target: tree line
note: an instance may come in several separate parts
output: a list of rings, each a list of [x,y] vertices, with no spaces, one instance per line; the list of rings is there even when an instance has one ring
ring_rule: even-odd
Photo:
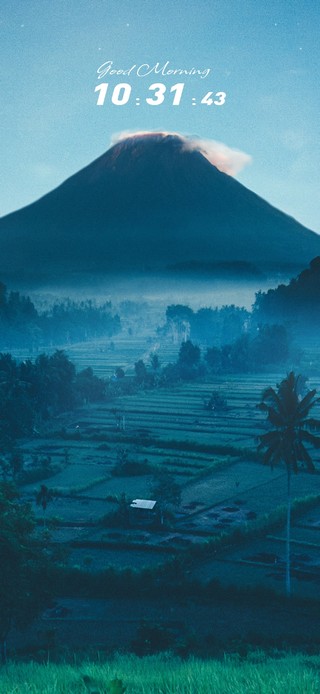
[[[224,344],[240,337],[247,328],[251,314],[244,308],[233,305],[224,306],[221,308],[201,308],[197,311],[193,311],[189,306],[181,304],[172,304],[166,308],[166,321],[164,326],[158,328],[158,333],[161,335],[171,336],[174,342],[190,339],[203,343],[212,343],[213,339],[219,344]]]
[[[22,295],[17,291],[8,291],[6,286],[0,282],[0,344],[10,348],[18,346],[37,346],[44,343],[49,344],[53,342],[57,344],[80,341],[103,336],[111,337],[121,331],[120,317],[113,312],[112,304],[108,301],[98,306],[93,300],[74,301],[67,299],[58,301],[41,312],[37,310],[30,298]]]
[[[34,361],[28,360],[19,363],[10,353],[0,354],[0,439],[3,445],[8,444],[20,437],[30,435],[36,432],[37,424],[64,411],[71,410],[85,402],[95,402],[103,399],[105,395],[105,381],[94,375],[93,371],[90,367],[78,372],[63,350],[56,350],[53,355],[41,354]]]
[[[289,359],[299,361],[301,354],[292,344],[286,328],[281,325],[266,325],[258,327],[253,335],[246,333],[231,343],[220,346],[211,346],[202,351],[201,347],[190,340],[182,342],[179,351],[177,361],[161,367],[158,357],[155,353],[151,359],[151,369],[141,360],[135,363],[135,383],[137,387],[151,387],[166,385],[182,380],[189,381],[200,379],[208,375],[215,375],[233,373],[249,373],[263,370],[271,366],[276,366],[287,363]],[[124,378],[124,373],[119,369],[120,378]]]
[[[257,291],[251,311],[232,305],[215,308],[208,307],[194,311],[189,306],[180,304],[173,304],[167,307],[165,325],[158,328],[159,334],[170,336],[176,342],[189,339],[203,344],[214,343],[220,346],[237,340],[247,333],[254,333],[258,329],[267,325],[287,326],[291,324],[296,326],[316,328],[320,302],[320,256],[311,261],[310,266],[290,281],[287,285],[281,284],[274,289],[270,289],[266,292]]]
[[[253,309],[253,316],[255,320],[292,322],[298,326],[304,327],[316,328],[318,322],[318,318],[320,301],[320,257],[316,257],[311,262],[309,267],[301,272],[297,277],[292,279],[288,285],[282,284],[277,287],[266,292],[257,292],[256,299]]]

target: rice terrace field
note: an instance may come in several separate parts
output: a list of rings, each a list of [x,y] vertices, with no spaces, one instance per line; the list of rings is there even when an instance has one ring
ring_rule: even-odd
[[[265,416],[257,408],[263,390],[278,383],[284,373],[275,370],[271,372],[219,375],[150,388],[142,387],[126,395],[119,393],[110,401],[84,405],[73,412],[66,412],[40,427],[33,437],[21,442],[26,480],[19,485],[22,499],[30,503],[37,520],[37,534],[57,550],[59,559],[75,576],[104,576],[103,572],[122,571],[133,577],[141,572],[147,579],[154,570],[176,579],[181,570],[185,580],[196,583],[205,592],[209,585],[210,605],[192,606],[192,598],[174,595],[139,598],[133,594],[127,601],[117,596],[98,602],[99,594],[84,591],[84,597],[60,594],[58,599],[25,633],[11,632],[8,641],[9,650],[21,652],[29,645],[35,651],[43,651],[46,633],[54,634],[55,646],[82,649],[86,643],[88,631],[93,647],[111,652],[118,649],[131,650],[140,629],[155,628],[158,640],[163,630],[175,644],[182,639],[201,642],[204,650],[211,641],[216,628],[228,653],[246,638],[257,644],[257,632],[271,645],[275,639],[296,643],[296,627],[289,609],[281,610],[274,596],[284,597],[285,588],[285,543],[286,471],[281,465],[273,470],[263,465],[257,455],[257,437],[266,429]],[[318,600],[320,580],[320,475],[301,472],[292,479],[293,512],[292,527],[292,594],[299,600]],[[150,370],[151,355],[158,354],[162,366],[176,360],[180,346],[169,340],[159,340],[144,332],[141,336],[118,335],[114,345],[105,341],[66,346],[66,352],[80,370],[90,366],[99,377],[112,378],[118,365],[125,370],[124,382],[129,384],[134,376],[134,363],[142,357]],[[154,524],[151,516],[143,519],[129,506],[134,499],[153,499],[154,476],[164,468],[179,489],[179,501],[170,505],[170,522]],[[300,642],[317,641],[318,609],[307,605],[299,616]],[[238,605],[237,589],[248,591],[271,590],[272,597],[270,611],[250,605],[249,593],[245,606]],[[164,678],[163,692],[201,691],[201,681],[195,691],[191,674],[179,687],[174,674],[172,680]],[[276,665],[270,661],[261,665],[260,692],[273,692],[267,673]],[[154,691],[151,677],[146,675],[148,683],[128,680],[127,692]],[[42,480],[52,494],[45,511],[35,501]],[[220,411],[212,411],[206,405],[213,390],[227,403]],[[41,460],[48,461],[48,476],[33,481],[33,469]],[[300,662],[293,691],[299,691],[300,682],[312,681],[309,666],[302,672]],[[231,692],[235,668],[244,668],[243,664],[232,662],[230,680],[226,670],[225,690],[221,684],[219,691]],[[172,666],[183,682],[183,663]],[[282,671],[277,694],[288,681]],[[319,468],[320,451],[312,452],[314,464]],[[243,692],[258,691],[245,680]],[[320,387],[314,376],[308,383],[309,387]],[[132,472],[118,471],[124,461]],[[125,518],[122,522],[118,515],[121,503]],[[21,351],[15,355],[20,359],[29,357]]]
[[[37,520],[37,537],[57,551],[57,561],[66,567],[80,587],[71,595],[58,590],[58,597],[25,632],[12,631],[8,639],[9,652],[28,659],[31,652],[48,665],[32,664],[10,665],[0,673],[0,690],[6,692],[138,692],[208,692],[243,693],[320,692],[317,651],[319,647],[320,523],[320,450],[311,451],[317,474],[311,475],[303,470],[292,478],[293,511],[291,541],[291,569],[293,598],[297,600],[297,613],[283,601],[285,590],[286,536],[286,471],[281,465],[272,470],[262,465],[256,451],[258,437],[266,428],[265,417],[257,408],[263,390],[280,382],[283,371],[207,376],[201,380],[140,388],[97,404],[85,404],[75,411],[63,413],[37,429],[33,437],[21,441],[26,481],[18,484],[22,499],[30,503]],[[116,344],[103,341],[65,347],[79,369],[91,366],[97,376],[111,378],[120,364],[127,384],[134,378],[134,362],[143,357],[149,369],[153,353],[159,355],[162,365],[176,360],[179,345],[142,335],[117,337]],[[140,519],[130,505],[134,499],[153,499],[154,476],[164,468],[179,489],[179,501],[170,505],[169,522],[155,525],[151,517]],[[147,593],[149,577],[165,576],[175,584],[181,578],[202,593],[199,602],[183,588],[167,595]],[[314,344],[304,353],[304,363],[312,374],[307,386],[319,389],[317,348]],[[35,500],[43,480],[52,494],[45,512]],[[211,411],[206,405],[213,390],[227,405],[219,411]],[[133,592],[120,597],[116,584],[119,576],[127,577]],[[146,593],[135,593],[134,579],[139,575],[146,578]],[[87,644],[89,633],[92,664],[80,658]],[[102,598],[104,577],[115,584],[106,598]],[[197,648],[208,660],[185,659],[190,652],[197,654]],[[97,595],[84,580],[97,578]],[[32,476],[43,460],[43,478]],[[288,649],[297,652],[300,648],[309,655],[286,655]],[[119,463],[128,464],[132,472],[119,472]],[[79,656],[79,666],[62,665]],[[113,656],[118,650],[137,656]],[[119,521],[121,502],[127,515]],[[19,360],[31,356],[17,350]],[[50,659],[62,662],[60,666],[50,665]],[[149,655],[162,649],[164,656]],[[313,413],[319,417],[319,404]]]

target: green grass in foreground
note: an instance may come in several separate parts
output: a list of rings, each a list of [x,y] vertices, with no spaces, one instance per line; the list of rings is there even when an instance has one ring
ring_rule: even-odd
[[[0,671],[0,691],[4,694],[98,694],[120,694],[124,691],[128,694],[295,694],[318,694],[320,690],[320,656],[288,655],[277,659],[269,657],[262,653],[254,652],[244,661],[226,657],[224,661],[190,659],[185,661],[169,656],[151,656],[140,659],[134,656],[118,656],[103,664],[83,663],[77,665],[41,665],[36,663],[22,664],[10,663]]]

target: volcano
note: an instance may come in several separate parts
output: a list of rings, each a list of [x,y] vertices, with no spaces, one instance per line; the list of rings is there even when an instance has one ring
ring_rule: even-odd
[[[175,134],[145,133],[123,139],[92,163],[36,202],[0,219],[0,271],[2,276],[44,278],[70,277],[76,273],[113,273],[163,270],[169,266],[183,266],[188,264],[246,262],[265,267],[281,268],[290,265],[300,268],[320,253],[320,237],[271,205],[210,163],[201,151],[189,146],[186,139]]]

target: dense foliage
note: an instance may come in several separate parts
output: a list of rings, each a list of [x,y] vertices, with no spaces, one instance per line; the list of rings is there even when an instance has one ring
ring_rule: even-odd
[[[213,346],[207,348],[203,361],[200,347],[189,340],[181,344],[177,362],[164,367],[161,372],[160,383],[169,384],[178,380],[192,380],[205,376],[207,372],[212,374],[235,373],[245,373],[259,371],[269,366],[284,364],[292,354],[296,360],[300,357],[298,352],[293,352],[286,328],[281,325],[262,325],[251,334],[246,333],[233,342],[225,344],[221,347]]]
[[[0,579],[0,641],[2,652],[2,660],[6,659],[5,647],[7,635],[13,625],[22,626],[28,624],[45,604],[48,598],[49,583],[47,569],[47,559],[43,551],[33,538],[34,522],[29,505],[22,503],[14,486],[6,482],[0,482],[0,562],[1,566]]]
[[[213,347],[207,349],[205,359],[210,369],[216,372],[232,372],[236,373],[241,372],[245,373],[255,371],[270,365],[282,364],[286,362],[290,354],[290,342],[287,330],[283,325],[261,325],[251,334],[248,333],[243,335],[235,341],[231,343],[223,345],[221,348]]]
[[[241,336],[246,329],[250,314],[246,309],[237,307],[233,305],[227,306],[220,308],[202,308],[194,312],[189,306],[177,304],[168,306],[166,312],[166,323],[159,331],[172,336],[175,341],[181,341],[189,338],[202,343],[212,343],[214,339],[217,344],[224,344]]]
[[[39,317],[39,326],[46,339],[53,340],[57,343],[81,341],[93,338],[105,336],[110,337],[120,332],[121,326],[119,315],[113,315],[111,302],[106,302],[101,305],[97,306],[93,300],[87,300],[78,302],[67,300],[56,303]]]
[[[106,336],[110,337],[120,331],[121,325],[119,316],[113,314],[111,303],[107,301],[101,305],[97,305],[91,300],[76,302],[69,299],[57,302],[42,312],[38,311],[30,298],[22,295],[17,291],[8,292],[6,286],[0,282],[0,344],[6,347],[21,346],[33,347],[44,343],[49,344],[53,341],[57,344],[61,343],[80,341],[95,337]]]
[[[301,272],[297,278],[292,279],[288,285],[281,284],[275,289],[270,289],[267,293],[258,292],[253,309],[253,315],[256,320],[265,322],[268,321],[292,321],[297,324],[303,326],[308,325],[313,328],[317,327],[320,302],[320,258],[318,257],[310,262],[310,267]]]
[[[34,361],[28,360],[19,363],[9,354],[0,354],[0,438],[3,443],[33,433],[38,422],[49,418],[63,411],[67,411],[86,401],[98,401],[104,397],[105,383],[93,374],[93,370],[89,368],[77,373],[74,365],[62,350],[58,350],[52,355],[41,354]]]

